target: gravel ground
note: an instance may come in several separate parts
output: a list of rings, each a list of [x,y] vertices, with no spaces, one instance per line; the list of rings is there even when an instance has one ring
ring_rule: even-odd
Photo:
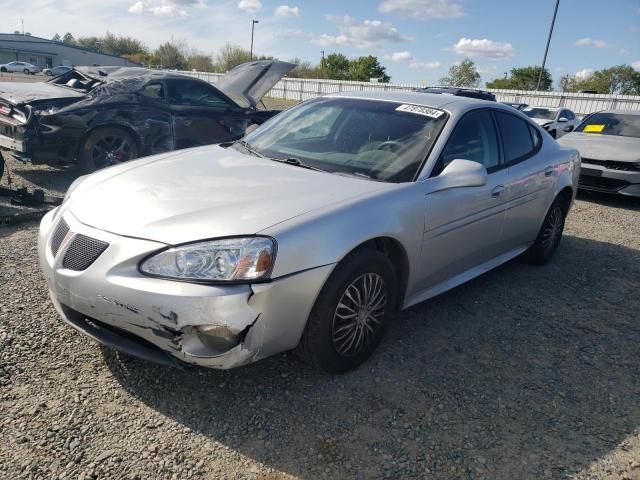
[[[565,237],[552,263],[538,268],[513,262],[401,314],[374,357],[359,370],[335,378],[311,370],[287,353],[237,370],[169,369],[120,355],[93,342],[63,324],[50,303],[36,260],[36,222],[0,229],[0,478],[77,479],[287,479],[291,478],[578,479],[640,479],[640,237],[640,202],[594,195],[581,195],[568,218]],[[74,171],[9,163],[15,185],[37,187],[60,195],[74,178]]]

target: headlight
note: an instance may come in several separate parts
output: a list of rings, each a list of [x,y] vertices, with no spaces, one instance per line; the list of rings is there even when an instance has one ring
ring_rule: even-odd
[[[144,260],[140,265],[140,271],[147,275],[171,279],[201,282],[253,281],[266,279],[271,272],[274,261],[276,247],[273,239],[266,237],[245,237],[214,240],[189,244],[164,250]]]

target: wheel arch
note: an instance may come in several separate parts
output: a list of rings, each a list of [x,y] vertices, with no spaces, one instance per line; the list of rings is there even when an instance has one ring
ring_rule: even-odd
[[[144,146],[142,139],[138,133],[132,128],[130,126],[115,122],[108,123],[105,123],[93,126],[85,132],[83,134],[78,141],[75,157],[76,161],[80,152],[90,135],[101,129],[108,128],[117,128],[127,132],[129,134],[134,138],[139,154],[143,152]]]
[[[383,253],[390,261],[393,265],[399,287],[398,292],[396,309],[399,310],[403,305],[409,278],[410,266],[409,258],[406,250],[399,240],[388,236],[379,236],[363,241],[349,251],[338,261],[336,265],[344,261],[351,255],[356,252],[367,249],[374,250]]]

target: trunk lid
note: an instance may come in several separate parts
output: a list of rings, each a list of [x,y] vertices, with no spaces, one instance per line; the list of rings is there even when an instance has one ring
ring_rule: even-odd
[[[251,107],[255,107],[265,94],[269,92],[281,78],[294,68],[296,65],[292,63],[274,60],[260,60],[262,61],[249,62],[236,66],[227,73],[216,83],[216,87],[231,97],[239,97],[245,100]]]

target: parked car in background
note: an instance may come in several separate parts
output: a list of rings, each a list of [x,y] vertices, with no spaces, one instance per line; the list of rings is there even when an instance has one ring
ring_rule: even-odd
[[[458,87],[443,86],[441,87],[427,87],[414,90],[417,92],[449,95],[465,97],[491,101],[496,101],[495,95],[490,92],[478,89]]]
[[[517,110],[524,110],[527,106],[528,108],[528,104],[524,103],[516,103],[506,102],[502,102],[503,104],[508,105]]]
[[[76,68],[45,83],[0,82],[0,147],[20,160],[41,163],[77,164],[83,172],[88,172],[145,155],[202,145],[231,141],[242,137],[249,125],[260,124],[279,112],[258,109],[258,103],[277,81],[296,65],[277,61],[257,61],[237,66],[214,85],[198,79],[173,73],[134,67],[88,67]]]
[[[540,125],[554,138],[559,138],[575,129],[581,123],[578,117],[569,109],[563,108],[528,106],[521,111],[535,122]]]
[[[55,67],[47,68],[43,69],[43,73],[47,76],[58,76],[68,72],[72,70],[72,68],[73,67],[60,65]]]
[[[155,156],[119,165],[79,179],[71,186],[62,205],[42,218],[39,237],[39,259],[57,311],[74,328],[111,347],[161,363],[185,362],[215,368],[232,368],[293,348],[313,366],[333,373],[356,368],[373,353],[396,312],[446,291],[520,255],[536,265],[550,261],[558,246],[577,186],[580,160],[577,150],[563,148],[526,117],[506,105],[457,97],[416,93],[346,92],[313,99],[287,110],[233,144],[203,147]]]
[[[587,190],[631,196],[640,197],[640,110],[608,110],[588,115],[574,132],[560,139],[561,144],[579,150],[582,158],[582,163],[579,188]]]
[[[18,73],[16,72],[27,74],[34,74],[40,72],[39,67],[26,62],[15,61],[0,65],[0,72]]]

